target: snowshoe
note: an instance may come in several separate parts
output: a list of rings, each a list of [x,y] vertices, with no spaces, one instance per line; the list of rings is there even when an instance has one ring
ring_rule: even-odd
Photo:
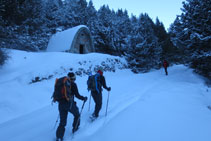
[[[56,138],[56,141],[63,141],[63,139],[61,138]]]
[[[92,122],[94,121],[98,118],[95,116],[90,116],[91,123]]]

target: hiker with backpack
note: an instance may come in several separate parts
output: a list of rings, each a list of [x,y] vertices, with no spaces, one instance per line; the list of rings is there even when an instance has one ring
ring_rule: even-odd
[[[167,67],[169,66],[168,62],[165,60],[164,59],[163,66],[165,70],[166,75],[168,75]]]
[[[103,75],[103,73],[101,69],[99,69],[95,75],[89,76],[87,83],[88,85],[88,90],[90,90],[95,103],[95,109],[92,115],[92,118],[95,119],[99,116],[99,113],[101,109],[102,105],[102,87],[108,91],[112,90],[111,89],[111,87],[107,87],[106,83],[105,78]]]
[[[74,115],[74,120],[72,126],[73,126],[72,130],[72,134],[73,133],[78,130],[80,123],[80,115],[79,110],[74,100],[74,96],[78,98],[79,99],[84,101],[84,104],[87,100],[87,97],[81,96],[78,91],[77,84],[75,83],[76,77],[74,73],[73,72],[69,72],[68,75],[63,77],[56,80],[54,93],[52,97],[53,97],[53,102],[57,102],[56,101],[60,104],[58,106],[60,118],[60,123],[57,129],[56,133],[57,141],[62,140],[65,132],[65,127],[67,123],[67,119],[68,113],[69,112]]]

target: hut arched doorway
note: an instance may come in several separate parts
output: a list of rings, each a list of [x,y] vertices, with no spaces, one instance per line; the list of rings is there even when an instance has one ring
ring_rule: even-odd
[[[80,54],[84,54],[84,45],[82,44],[80,44],[79,52]]]

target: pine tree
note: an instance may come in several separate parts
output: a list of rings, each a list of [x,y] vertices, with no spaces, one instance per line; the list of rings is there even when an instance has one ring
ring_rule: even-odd
[[[177,46],[181,48],[185,48],[187,50],[192,51],[189,53],[193,54],[196,51],[202,52],[207,50],[209,48],[211,31],[211,24],[210,26],[211,21],[209,17],[211,17],[211,13],[209,12],[211,8],[210,3],[211,5],[211,0],[187,0],[187,2],[183,2],[183,6],[182,10],[183,12],[175,21],[171,28],[171,35],[174,34],[173,37],[174,42]]]
[[[172,62],[173,61],[175,60],[174,55],[173,55],[176,50],[173,44],[170,39],[170,36],[166,31],[162,22],[160,22],[158,18],[156,18],[156,22],[154,28],[154,32],[157,38],[158,38],[158,42],[159,46],[161,46],[162,49],[161,58],[163,60],[165,59]]]
[[[56,32],[56,28],[61,27],[59,26],[64,26],[63,20],[61,19],[63,19],[63,15],[65,15],[65,12],[63,10],[63,4],[61,0],[47,0],[45,5],[44,12],[45,19],[45,23],[47,27],[50,31],[50,32],[54,34]]]
[[[72,8],[71,6],[71,10],[72,10],[74,14],[73,13],[75,23],[74,26],[81,25],[87,25],[88,20],[87,9],[87,4],[86,0],[76,0],[73,5],[71,2]]]
[[[97,14],[98,18],[98,22],[96,26],[95,41],[96,42],[95,46],[97,49],[97,51],[106,53],[111,54],[114,52],[114,48],[112,39],[113,37],[112,31],[113,27],[112,17],[114,17],[115,16],[113,12],[110,10],[108,6],[103,5],[98,11]]]
[[[64,8],[62,22],[64,26],[65,30],[66,29],[76,26],[77,21],[75,21],[75,10],[74,12],[73,7],[77,6],[76,5],[76,0],[66,0],[65,2],[64,0],[64,5],[63,10]]]
[[[186,0],[186,2],[183,2],[182,14],[176,19],[174,23],[171,27],[170,30],[174,44],[185,51],[186,55],[188,55],[188,60],[186,60],[196,71],[211,79],[210,68],[210,64],[207,62],[210,62],[211,50],[210,51],[211,41],[211,15],[210,11],[211,7],[211,0]],[[209,68],[209,70],[206,69]]]
[[[93,5],[93,4],[92,0],[90,0],[87,7],[87,14],[88,18],[87,25],[89,27],[89,31],[90,30],[92,35],[94,36],[95,27],[98,20],[97,16],[97,12]]]
[[[115,49],[117,53],[117,54],[121,55],[122,53],[126,51],[128,42],[129,35],[132,29],[131,21],[130,21],[127,10],[123,11],[121,10],[123,9],[118,9],[117,13],[116,14],[115,19],[113,19],[114,27],[112,31],[113,31],[113,43],[115,47]]]
[[[133,71],[137,73],[141,71],[148,71],[153,68],[158,68],[160,63],[160,57],[162,50],[158,43],[158,39],[155,35],[154,31],[153,30],[154,24],[151,18],[146,14],[140,14],[139,18],[137,23],[138,23],[137,29],[133,29],[134,37],[130,38],[133,40],[130,42],[134,44],[130,47],[132,47],[130,50],[128,60],[129,58],[129,63],[132,68]]]

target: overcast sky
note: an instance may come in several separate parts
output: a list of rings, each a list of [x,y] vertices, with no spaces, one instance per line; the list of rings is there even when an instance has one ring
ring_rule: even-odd
[[[155,22],[156,17],[158,17],[161,22],[163,22],[164,25],[167,30],[172,22],[173,23],[174,19],[175,21],[176,15],[181,15],[182,1],[186,1],[184,0],[92,0],[94,5],[97,10],[103,5],[108,5],[110,9],[114,9],[115,11],[118,9],[126,9],[128,12],[129,16],[130,16],[132,12],[134,16],[135,15],[138,17],[140,13],[147,13]],[[86,0],[88,1],[90,0]]]

